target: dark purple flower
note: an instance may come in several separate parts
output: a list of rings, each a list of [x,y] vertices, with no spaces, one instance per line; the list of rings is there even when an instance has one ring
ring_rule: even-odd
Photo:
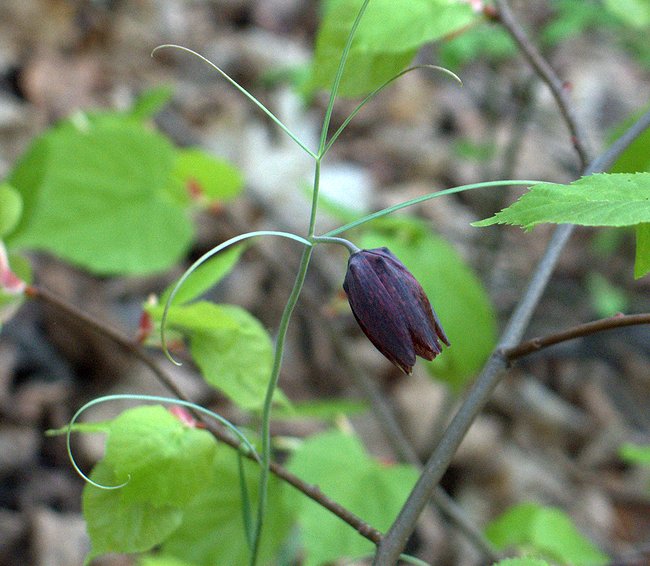
[[[449,342],[432,307],[422,287],[411,273],[386,247],[367,250],[351,253],[343,286],[353,313],[362,330],[377,349],[390,361],[407,374],[411,373],[416,360],[416,355],[431,361],[441,352],[440,340],[449,347]]]

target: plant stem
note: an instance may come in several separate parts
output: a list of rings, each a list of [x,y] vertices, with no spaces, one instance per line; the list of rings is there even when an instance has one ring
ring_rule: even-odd
[[[414,198],[370,214],[332,230],[319,237],[331,237],[360,226],[366,223],[405,208],[428,201],[429,200],[443,196],[476,189],[489,187],[502,186],[532,185],[544,182],[533,180],[503,180],[499,181],[491,181],[464,185],[431,193]]]
[[[257,562],[266,507],[271,456],[271,448],[270,425],[273,397],[279,379],[284,349],[290,318],[297,303],[304,283],[312,253],[314,247],[304,248],[299,268],[293,287],[282,314],[277,336],[272,371],[265,398],[262,414],[262,424],[261,439],[262,445],[258,500],[258,509],[253,548],[251,554],[250,565],[254,566]]]
[[[350,241],[343,238],[322,236],[320,237],[313,237],[312,240],[313,243],[328,243],[341,245],[345,247],[351,254],[360,251],[360,249]]]

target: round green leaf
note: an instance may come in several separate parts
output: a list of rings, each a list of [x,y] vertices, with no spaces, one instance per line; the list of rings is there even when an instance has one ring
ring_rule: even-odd
[[[174,150],[167,139],[131,119],[114,117],[84,122],[80,124],[68,122],[49,132],[36,141],[11,174],[10,183],[21,193],[24,203],[24,215],[8,243],[14,246],[44,250],[99,274],[140,274],[163,270],[175,263],[186,251],[192,237],[193,228],[182,206],[171,201],[166,190],[169,183],[174,159]]]

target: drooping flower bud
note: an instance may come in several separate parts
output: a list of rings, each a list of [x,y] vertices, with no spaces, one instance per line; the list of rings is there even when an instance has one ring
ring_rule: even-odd
[[[411,273],[386,247],[368,250],[361,250],[351,254],[343,286],[353,313],[362,330],[377,349],[390,361],[406,373],[410,374],[418,356],[431,361],[441,352],[440,340],[449,347],[449,342],[432,307],[422,287]]]

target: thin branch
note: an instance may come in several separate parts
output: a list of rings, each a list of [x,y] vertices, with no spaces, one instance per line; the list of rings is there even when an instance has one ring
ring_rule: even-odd
[[[188,397],[178,388],[172,379],[145,350],[118,331],[99,321],[47,290],[39,286],[31,285],[26,288],[25,293],[27,297],[36,299],[59,310],[69,316],[81,322],[97,333],[107,338],[128,352],[150,369],[157,379],[176,396],[183,401],[190,401]],[[367,523],[338,503],[325,495],[318,487],[305,482],[277,463],[271,461],[270,466],[271,472],[334,514],[353,528],[361,535],[375,544],[379,543],[382,536],[381,532]],[[237,450],[241,449],[241,442],[223,430],[213,425],[210,421],[206,421],[201,414],[192,411],[194,417],[201,421],[212,434],[220,441]],[[243,453],[246,457],[254,461],[255,457],[251,454]]]
[[[619,315],[575,326],[564,331],[552,334],[542,337],[538,337],[522,342],[516,346],[507,349],[502,352],[505,358],[512,361],[543,349],[563,342],[609,330],[624,327],[638,325],[650,324],[650,313],[627,315]]]
[[[571,140],[580,159],[580,170],[584,170],[589,162],[589,153],[586,147],[586,136],[580,125],[574,108],[567,94],[567,84],[559,78],[553,69],[530,40],[522,27],[516,20],[510,9],[506,0],[495,0],[495,6],[497,10],[496,18],[505,28],[519,47],[523,55],[538,75],[548,86],[570,131]]]
[[[531,278],[500,339],[497,347],[490,357],[426,464],[423,472],[395,521],[380,543],[374,562],[375,566],[394,564],[414,529],[418,517],[444,474],[473,421],[489,400],[492,393],[507,369],[509,361],[504,352],[518,344],[543,293],[563,249],[575,226],[564,224],[556,228],[544,254]],[[583,170],[584,175],[601,172],[610,166],[620,155],[650,124],[650,111],[648,111],[605,152]]]

